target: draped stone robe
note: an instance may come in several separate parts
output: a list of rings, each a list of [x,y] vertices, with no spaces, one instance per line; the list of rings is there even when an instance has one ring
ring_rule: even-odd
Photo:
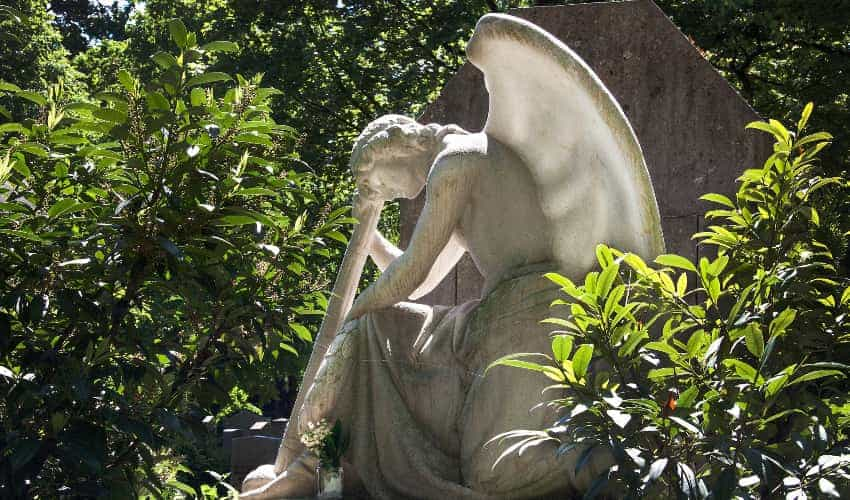
[[[348,322],[330,347],[319,370],[314,387],[306,397],[301,423],[320,418],[341,419],[352,437],[346,457],[347,469],[360,479],[356,482],[374,498],[528,498],[562,494],[577,484],[573,474],[574,456],[556,457],[554,442],[527,449],[520,457],[514,454],[493,468],[494,462],[508,444],[486,443],[497,434],[516,429],[541,430],[555,421],[554,411],[541,404],[543,388],[553,383],[541,374],[499,366],[484,374],[488,364],[504,355],[519,352],[549,352],[551,343],[547,327],[539,322],[554,313],[548,307],[557,296],[557,289],[542,276],[541,266],[521,270],[495,286],[482,299],[451,307],[401,303]]]

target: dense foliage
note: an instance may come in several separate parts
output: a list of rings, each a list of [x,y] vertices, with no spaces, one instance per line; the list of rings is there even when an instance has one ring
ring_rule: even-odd
[[[839,178],[821,177],[816,157],[832,138],[826,133],[803,134],[812,106],[806,107],[795,133],[774,120],[750,124],[776,137],[775,152],[762,167],[744,171],[735,201],[713,193],[703,198],[722,206],[706,215],[718,224],[694,236],[718,250],[717,257],[695,263],[673,254],[659,256],[653,268],[635,255],[600,246],[597,252],[601,271],[588,273],[582,285],[556,274],[548,276],[561,287],[567,298],[556,303],[570,311],[564,316],[545,320],[562,328],[553,334],[551,355],[515,355],[494,363],[538,371],[551,378],[561,396],[549,403],[561,409],[563,417],[547,429],[509,433],[498,439],[517,439],[504,453],[549,440],[560,442],[559,453],[578,449],[577,471],[585,467],[594,453],[608,454],[613,465],[600,472],[587,495],[591,497],[607,490],[631,497],[752,498],[841,496],[850,492],[850,385],[846,379],[850,371],[850,277],[838,273],[831,247],[812,238],[831,215],[818,213],[819,202],[830,188],[847,195],[848,184]]]
[[[247,74],[266,72],[265,83],[284,92],[273,103],[273,118],[296,128],[301,133],[300,157],[320,173],[322,185],[319,196],[336,206],[348,200],[351,187],[344,164],[353,139],[369,120],[389,111],[416,115],[432,99],[463,60],[463,46],[478,17],[490,11],[505,11],[516,7],[578,3],[592,0],[473,0],[465,1],[377,0],[266,2],[235,0],[164,0],[113,2],[70,0],[48,3],[53,18],[45,14],[47,0],[11,0],[20,11],[37,12],[38,31],[21,30],[27,57],[12,57],[4,78],[32,91],[43,87],[40,78],[33,78],[31,73],[49,74],[63,59],[60,42],[71,50],[71,66],[81,74],[66,75],[66,85],[84,83],[91,93],[108,90],[118,69],[151,70],[150,56],[166,47],[165,26],[170,18],[180,17],[206,38],[238,41],[241,51],[221,56],[217,64],[225,72]],[[690,37],[709,61],[765,116],[776,116],[787,121],[798,114],[805,102],[814,101],[821,105],[814,126],[836,132],[836,146],[825,152],[824,165],[833,175],[840,175],[850,152],[850,118],[847,90],[850,86],[850,31],[850,1],[817,2],[790,0],[777,3],[758,0],[657,0],[659,7]],[[830,200],[832,212],[850,214],[846,199]],[[395,233],[395,220],[389,212],[383,224],[384,232]],[[821,239],[843,241],[825,227]],[[850,253],[840,248],[845,267],[850,267]],[[8,22],[7,31],[18,34],[18,26]]]
[[[45,8],[46,2],[41,1],[5,2],[0,5],[0,70],[0,78],[28,90],[44,90],[47,82],[54,82],[59,78],[74,80],[77,75],[62,45],[62,36],[51,24],[53,18]],[[9,107],[10,103],[0,101],[0,115],[6,120],[12,119],[2,110]]]
[[[0,83],[0,92],[28,106],[0,126],[0,484],[0,495],[52,498],[64,492],[91,497],[106,492],[125,497],[162,488],[159,463],[198,429],[200,417],[230,403],[234,386],[255,396],[276,397],[276,380],[300,370],[294,346],[312,337],[300,320],[321,314],[327,280],[320,267],[333,240],[345,241],[338,227],[348,222],[339,209],[308,220],[308,214],[321,212],[313,196],[314,177],[294,154],[294,130],[272,120],[269,99],[280,91],[260,85],[261,77],[245,78],[207,69],[213,54],[238,50],[232,42],[215,41],[201,45],[179,20],[167,25],[178,51],[155,53],[156,76],[139,78],[120,70],[116,90],[95,94],[90,101],[65,102],[61,84],[52,85],[46,94],[23,90],[10,83]]]

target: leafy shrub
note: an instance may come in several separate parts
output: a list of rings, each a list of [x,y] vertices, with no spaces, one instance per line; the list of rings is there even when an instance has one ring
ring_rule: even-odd
[[[314,203],[313,177],[294,152],[293,130],[270,119],[269,99],[279,91],[260,86],[260,76],[247,79],[207,70],[205,62],[212,52],[238,50],[234,43],[216,41],[200,46],[179,20],[170,22],[170,35],[180,50],[152,56],[161,70],[156,76],[139,78],[120,70],[114,91],[98,93],[90,102],[64,103],[60,83],[43,95],[0,82],[0,93],[18,104],[26,100],[32,115],[0,123],[0,462],[0,497],[96,496],[108,492],[122,498],[164,488],[156,465],[173,454],[172,446],[205,431],[199,418],[231,403],[230,391],[237,386],[255,397],[274,397],[277,378],[300,372],[296,346],[312,337],[307,325],[324,308],[325,275],[316,271],[328,256],[327,242],[345,239],[337,230],[351,220]]]
[[[698,264],[673,254],[659,256],[653,268],[638,257],[600,245],[597,250],[601,271],[589,273],[581,285],[557,274],[548,275],[568,297],[556,303],[569,309],[569,315],[545,320],[563,329],[553,333],[552,355],[536,355],[547,361],[538,363],[526,355],[507,356],[493,363],[539,371],[553,380],[563,396],[548,403],[562,409],[561,418],[546,430],[498,435],[498,440],[519,438],[507,452],[542,439],[560,442],[558,452],[578,451],[577,472],[595,452],[610,455],[612,466],[598,474],[586,495],[591,497],[606,491],[627,497],[745,498],[786,496],[792,498],[847,495],[850,476],[850,398],[847,378],[850,349],[850,279],[838,275],[830,247],[812,239],[822,220],[815,206],[822,188],[844,189],[844,180],[817,176],[816,158],[832,137],[824,132],[802,136],[812,106],[808,105],[794,134],[774,120],[749,124],[775,136],[774,152],[761,168],[744,171],[735,202],[717,193],[702,197],[721,206],[705,215],[719,223],[694,237],[718,250],[716,259],[701,258]]]

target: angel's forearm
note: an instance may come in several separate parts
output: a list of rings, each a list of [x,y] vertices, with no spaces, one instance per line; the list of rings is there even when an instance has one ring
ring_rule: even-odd
[[[370,255],[373,261],[383,273],[391,263],[404,253],[400,249],[384,237],[376,230],[370,249]]]
[[[352,309],[352,316],[356,317],[371,311],[378,310],[406,300],[416,289],[424,279],[428,269],[417,269],[416,266],[411,266],[407,256],[402,255],[390,264],[382,275],[370,286],[359,295]]]

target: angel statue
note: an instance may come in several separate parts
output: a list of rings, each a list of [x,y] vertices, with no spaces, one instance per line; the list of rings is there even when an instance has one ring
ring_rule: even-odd
[[[531,409],[540,403],[547,379],[515,370],[483,371],[495,359],[514,352],[544,352],[550,346],[546,328],[540,324],[558,290],[541,275],[553,270],[576,280],[595,268],[595,246],[602,242],[650,258],[664,252],[657,205],[640,146],[621,108],[586,63],[556,38],[532,24],[509,15],[491,14],[481,18],[467,47],[468,59],[483,72],[489,94],[489,114],[483,130],[474,134],[452,125],[420,124],[404,116],[386,115],[369,124],[356,141],[350,163],[358,190],[352,211],[360,223],[355,228],[286,433],[275,463],[258,468],[244,480],[242,498],[282,498],[314,495],[316,459],[297,440],[309,422],[341,420],[350,437],[345,459],[346,488],[359,488],[371,497],[445,499],[551,497],[586,487],[595,467],[585,467],[578,478],[573,471],[580,448],[559,457],[547,442],[493,464],[504,450],[488,442],[496,435],[514,429],[543,429],[555,416],[546,408]],[[480,299],[452,307],[428,306],[412,302],[435,287],[467,251],[486,280]],[[414,198],[425,188],[426,201],[407,250],[401,251],[376,231],[382,203],[399,197]],[[379,279],[352,300],[367,255],[382,271]],[[596,468],[607,466],[601,455]]]

